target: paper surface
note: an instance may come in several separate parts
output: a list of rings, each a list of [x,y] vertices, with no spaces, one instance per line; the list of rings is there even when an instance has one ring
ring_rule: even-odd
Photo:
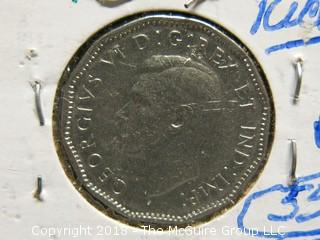
[[[265,29],[263,21],[255,34],[250,33],[259,13],[259,4],[265,3],[267,8],[273,1],[239,0],[206,0],[190,12],[207,18],[223,26],[238,37],[256,56],[267,76],[273,94],[276,112],[276,128],[274,144],[267,164],[260,177],[246,197],[225,213],[202,226],[205,230],[195,232],[165,233],[139,230],[119,223],[105,216],[88,203],[74,188],[62,168],[54,148],[51,125],[52,106],[57,83],[68,61],[85,40],[100,28],[121,17],[138,12],[161,9],[186,11],[181,0],[133,0],[115,7],[103,7],[95,0],[79,0],[76,4],[70,0],[34,0],[30,1],[4,0],[0,9],[2,35],[0,39],[1,91],[1,161],[0,172],[1,176],[0,191],[0,235],[4,238],[13,239],[94,239],[258,239],[262,236],[247,236],[238,232],[239,216],[250,230],[258,228],[266,234],[271,230],[289,233],[285,238],[296,239],[320,239],[320,217],[315,216],[320,209],[318,188],[320,181],[316,174],[320,172],[320,151],[315,144],[314,121],[319,120],[319,104],[320,82],[318,78],[319,70],[319,47],[316,43],[287,50],[282,50],[267,54],[266,49],[289,41],[302,39],[306,43],[320,34],[314,23],[319,17],[316,3],[308,8],[304,7],[312,1],[300,1],[292,19],[299,17],[304,8],[308,10],[303,22],[298,22],[296,26],[278,26],[278,29]],[[298,158],[297,173],[298,177],[312,176],[299,179],[302,186],[308,185],[306,190],[297,195],[299,212],[285,221],[271,221],[269,214],[285,216],[295,210],[292,201],[285,205],[280,203],[293,189],[275,189],[271,187],[280,183],[285,188],[289,182],[291,164],[289,139],[296,138],[298,146]],[[35,111],[34,92],[29,84],[37,80],[42,83],[42,102],[47,125],[41,128]],[[293,106],[292,101],[297,79],[296,73],[293,63],[298,56],[304,58],[304,72],[299,104]],[[286,17],[289,7],[295,1],[283,0],[270,12],[270,25],[274,25]],[[42,175],[44,182],[43,201],[39,202],[33,198],[37,175]],[[269,189],[268,193],[254,200],[254,193]],[[308,232],[307,237],[302,237],[298,234],[290,234],[298,231]],[[37,56],[30,55],[29,49],[35,49]],[[241,215],[243,209],[247,211],[245,215]],[[244,209],[244,203],[251,204]],[[313,214],[312,218],[302,218]]]

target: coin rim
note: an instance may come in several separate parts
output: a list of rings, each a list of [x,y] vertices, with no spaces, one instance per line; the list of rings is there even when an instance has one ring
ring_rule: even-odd
[[[262,173],[269,159],[274,139],[275,129],[275,120],[276,118],[273,97],[266,75],[256,58],[248,47],[244,45],[239,38],[235,34],[216,23],[212,20],[196,15],[184,12],[176,11],[160,10],[162,11],[150,11],[140,12],[126,16],[107,25],[91,35],[78,49],[71,58],[66,66],[58,83],[56,93],[54,99],[52,121],[52,128],[53,138],[57,154],[63,169],[73,185],[86,200],[98,210],[107,216],[124,224],[135,227],[142,228],[147,225],[153,227],[168,230],[170,226],[176,226],[180,228],[188,226],[195,226],[206,223],[219,216],[239,203],[247,194],[252,188]],[[191,223],[182,223],[178,222],[173,224],[145,222],[141,220],[131,219],[117,212],[104,204],[92,194],[84,188],[82,183],[78,180],[77,175],[73,168],[67,155],[67,151],[63,145],[61,135],[61,119],[60,119],[62,107],[62,88],[68,80],[74,68],[78,65],[82,58],[93,44],[104,35],[126,24],[142,18],[151,17],[158,17],[163,16],[182,17],[203,22],[217,29],[233,41],[246,53],[248,58],[252,61],[263,82],[270,106],[270,123],[269,140],[266,146],[266,150],[265,157],[260,162],[251,178],[251,182],[246,186],[245,191],[240,194],[233,203],[229,202],[221,210],[195,220]]]

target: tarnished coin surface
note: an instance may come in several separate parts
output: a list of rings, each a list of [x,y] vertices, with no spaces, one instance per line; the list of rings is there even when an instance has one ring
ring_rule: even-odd
[[[259,175],[267,161],[273,138],[274,114],[272,97],[264,74],[250,51],[234,36],[215,24],[201,18],[183,14],[163,12],[136,15],[112,24],[97,32],[82,46],[71,60],[60,80],[56,95],[54,111],[54,136],[59,156],[66,172],[76,187],[90,203],[111,217],[135,226],[146,224],[164,226],[183,226],[204,222],[234,205],[246,192]]]

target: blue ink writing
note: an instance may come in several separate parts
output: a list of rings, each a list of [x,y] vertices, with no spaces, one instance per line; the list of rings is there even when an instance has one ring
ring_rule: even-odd
[[[316,187],[313,182],[320,179],[320,172],[312,175],[298,178],[296,182],[292,185],[288,186],[280,185],[282,184],[275,185],[267,189],[254,193],[247,198],[239,215],[237,219],[238,226],[244,233],[248,233],[252,232],[252,228],[246,227],[244,223],[251,206],[254,202],[267,196],[274,193],[278,193],[285,194],[281,201],[281,205],[288,206],[291,208],[288,214],[282,215],[271,213],[267,215],[267,220],[275,222],[286,222],[293,219],[296,223],[301,224],[308,222],[314,219],[319,218],[320,220],[320,210],[310,213],[302,213],[297,199],[300,194],[304,193],[308,194],[308,198],[306,200],[309,202],[320,202],[320,183]],[[303,237],[314,236],[320,236],[320,228],[307,231],[291,231],[279,233],[272,233],[268,232],[256,231],[253,236],[264,238],[271,238],[279,240],[283,239]]]
[[[307,41],[301,40],[303,39],[297,40],[289,41],[285,43],[279,44],[274,45],[266,49],[266,53],[268,54],[285,49],[289,49],[296,48],[302,46],[306,46],[313,45],[319,43],[320,43],[320,36],[312,38],[311,39]]]
[[[312,193],[314,194],[311,194],[308,198],[308,199],[310,202],[315,201],[319,201],[320,199],[320,185],[319,183],[318,188],[317,190]]]
[[[298,15],[299,3],[299,1],[293,1],[284,17],[279,21],[275,23],[271,23],[271,19],[275,10],[284,0],[275,0],[271,1],[265,0],[260,0],[258,13],[257,17],[250,30],[251,35],[255,35],[262,27],[264,31],[272,32],[279,31],[283,29],[293,28],[302,25],[307,17],[313,19],[313,25],[320,30],[320,0],[307,0],[307,1],[302,9]],[[288,49],[320,43],[320,36],[317,36],[305,41],[301,39],[290,41],[283,43],[274,45],[266,49],[266,53],[270,54],[270,53],[278,51],[285,49]],[[293,16],[297,15],[296,17]]]
[[[314,125],[315,137],[316,146],[319,148],[320,148],[320,119],[319,121],[315,121]]]

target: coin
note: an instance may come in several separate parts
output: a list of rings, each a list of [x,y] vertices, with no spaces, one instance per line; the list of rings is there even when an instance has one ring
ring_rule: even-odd
[[[205,222],[236,204],[255,181],[266,163],[272,145],[274,129],[274,110],[272,96],[266,77],[254,56],[235,36],[218,25],[200,17],[180,13],[166,12],[152,12],[128,17],[104,28],[92,36],[74,55],[63,74],[56,92],[53,121],[54,137],[60,159],[68,176],[76,187],[90,203],[111,217],[132,225],[183,226]]]

